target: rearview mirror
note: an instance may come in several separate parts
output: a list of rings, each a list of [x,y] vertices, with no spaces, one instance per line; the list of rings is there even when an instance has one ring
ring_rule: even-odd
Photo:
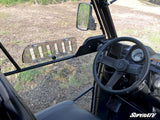
[[[76,23],[76,27],[79,29],[83,31],[92,30],[96,30],[96,24],[94,19],[92,15],[92,8],[90,4],[86,3],[80,3],[78,7],[77,19]]]

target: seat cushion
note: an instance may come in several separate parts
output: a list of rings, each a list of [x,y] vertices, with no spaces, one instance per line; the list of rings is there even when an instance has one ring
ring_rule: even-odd
[[[63,102],[58,104],[52,107],[50,107],[40,112],[35,114],[35,116],[37,119],[38,120],[99,120],[99,119],[95,117],[95,116],[88,112],[84,110],[79,107],[72,101],[65,101]]]

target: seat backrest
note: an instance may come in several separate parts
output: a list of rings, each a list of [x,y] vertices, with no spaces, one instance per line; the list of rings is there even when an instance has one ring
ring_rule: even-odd
[[[22,101],[12,86],[8,81],[4,75],[0,72],[0,98],[1,96],[0,101],[2,101],[0,106],[4,106],[0,108],[6,111],[3,113],[7,113],[7,116],[5,115],[1,115],[1,114],[0,112],[0,117],[4,117],[0,119],[9,120],[5,117],[8,117],[8,116],[13,119],[26,120],[36,120],[34,116],[30,110],[29,109]]]

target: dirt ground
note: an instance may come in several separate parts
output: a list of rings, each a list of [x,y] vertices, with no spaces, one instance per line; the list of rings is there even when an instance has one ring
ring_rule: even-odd
[[[76,2],[67,2],[58,4],[50,5],[42,6],[44,5],[23,4],[10,7],[0,6],[0,41],[7,49],[11,54],[15,60],[19,63],[21,67],[25,67],[31,64],[25,64],[21,62],[21,57],[23,50],[27,45],[40,42],[49,41],[70,37],[76,37],[78,46],[80,46],[87,37],[99,35],[101,34],[101,32],[98,25],[96,31],[90,31],[84,32],[77,30],[75,26],[76,20],[76,14],[78,3],[85,1],[80,1]],[[32,81],[25,81],[22,89],[18,91],[20,96],[21,96],[34,113],[39,111],[64,100],[72,99],[92,85],[93,80],[92,73],[92,62],[94,58],[95,54],[88,55],[64,62],[51,65],[42,69],[43,73],[37,76],[37,78]],[[135,37],[142,40],[146,45],[154,46],[156,50],[159,48],[159,45],[149,40],[152,38],[146,35],[155,35],[151,33],[160,33],[160,7],[146,4],[137,0],[119,0],[112,5],[111,4],[110,8],[113,18],[118,35],[119,36],[130,36]],[[67,70],[64,70],[64,74],[75,74],[77,82],[81,83],[78,85],[74,82],[68,85],[67,82],[61,81],[56,79],[61,79],[63,76],[59,75],[61,73],[65,64]],[[0,50],[0,62],[3,73],[4,72],[15,69],[4,56]],[[79,102],[82,107],[88,109],[90,104],[91,96],[91,92],[83,98]],[[15,85],[17,81],[18,75],[13,75],[15,76],[8,77],[10,82]],[[73,71],[70,69],[73,68]],[[73,72],[75,69],[75,73]],[[56,76],[58,73],[58,77]]]

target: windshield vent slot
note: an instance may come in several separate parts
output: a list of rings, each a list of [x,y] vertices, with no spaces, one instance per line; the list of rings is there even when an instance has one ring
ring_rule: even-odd
[[[42,48],[40,45],[38,48],[40,56],[40,58],[42,58],[43,60],[44,56],[43,53]]]
[[[68,43],[69,41],[69,50],[71,53],[73,49],[72,48],[72,43],[69,39]]]
[[[32,58],[33,61],[36,60],[36,56],[35,56],[33,48],[30,48],[30,54]]]
[[[56,42],[54,45],[55,47],[56,55],[60,54],[59,53],[58,46]]]

